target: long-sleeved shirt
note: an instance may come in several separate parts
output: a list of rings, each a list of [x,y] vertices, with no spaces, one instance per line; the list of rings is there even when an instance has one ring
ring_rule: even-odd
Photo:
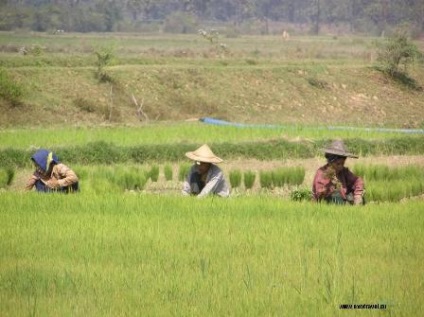
[[[347,200],[347,195],[351,194],[355,197],[358,196],[362,196],[364,192],[364,183],[362,179],[351,172],[348,168],[344,167],[340,172],[335,175],[339,184],[336,184],[334,182],[328,175],[329,164],[326,164],[318,169],[315,175],[312,188],[313,197],[317,201],[325,200],[330,198],[335,191],[338,190],[343,200]],[[338,185],[341,188],[337,188]]]
[[[201,189],[199,188],[198,183],[193,181],[193,174],[198,173],[197,165],[192,166],[188,175],[185,181],[184,181],[182,193],[185,195],[197,195],[197,197],[204,197],[210,194],[215,194],[222,197],[228,197],[230,193],[229,187],[225,179],[222,171],[217,165],[211,164],[207,174],[204,187]]]
[[[45,184],[47,188],[49,188],[53,190],[61,188],[65,188],[74,184],[78,183],[78,178],[74,171],[67,166],[61,163],[58,163],[53,166],[51,174],[47,176],[35,171],[28,181],[26,185],[26,190],[31,190],[35,185],[37,181],[41,181]],[[55,183],[50,182],[54,177],[57,181],[57,185],[52,185]]]

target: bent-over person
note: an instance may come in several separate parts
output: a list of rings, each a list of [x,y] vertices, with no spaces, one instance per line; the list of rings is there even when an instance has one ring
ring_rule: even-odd
[[[36,192],[61,192],[65,193],[74,192],[79,190],[79,181],[77,176],[74,171],[64,164],[60,162],[56,155],[51,151],[44,149],[40,149],[31,157],[36,169],[26,184],[26,190],[32,190],[35,186]]]
[[[330,203],[343,204],[348,203],[356,205],[364,204],[364,183],[362,178],[352,173],[348,168],[344,166],[346,158],[358,158],[358,156],[348,152],[342,140],[336,140],[328,147],[324,149],[325,157],[327,160],[327,164],[319,168],[316,172],[313,182],[312,191],[314,200],[318,202],[323,201]]]
[[[200,198],[210,195],[217,195],[223,197],[228,197],[230,193],[229,187],[226,181],[222,170],[215,164],[223,162],[223,160],[215,155],[209,147],[209,146],[205,144],[194,151],[188,152],[184,155],[195,162],[192,166],[183,185],[182,191],[183,195],[194,195]]]

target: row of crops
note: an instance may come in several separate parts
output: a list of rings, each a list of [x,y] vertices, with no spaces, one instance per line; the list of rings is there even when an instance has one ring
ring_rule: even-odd
[[[167,182],[175,181],[182,182],[185,178],[191,166],[189,163],[183,163],[175,168],[170,164],[145,166],[141,165],[95,165],[89,166],[83,165],[74,167],[81,181],[81,187],[83,191],[99,194],[110,192],[140,191],[145,190],[148,183]],[[354,165],[353,172],[364,179],[366,186],[366,198],[369,202],[373,201],[377,202],[388,201],[394,202],[424,194],[424,168],[416,165],[411,165],[400,167],[391,167],[384,165]],[[228,180],[233,190],[238,192],[249,191],[255,187],[261,192],[266,192],[278,188],[286,188],[291,193],[290,197],[294,200],[310,199],[310,184],[305,184],[305,167],[295,166],[297,167],[282,167],[271,170],[254,171],[237,169],[228,171]],[[13,182],[16,170],[10,168],[0,168],[0,188],[7,189]]]

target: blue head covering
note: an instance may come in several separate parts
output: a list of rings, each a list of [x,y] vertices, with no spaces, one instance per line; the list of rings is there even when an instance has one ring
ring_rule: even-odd
[[[52,152],[48,150],[44,149],[40,149],[30,158],[45,172],[47,172],[52,162],[56,164],[60,162],[57,156]]]

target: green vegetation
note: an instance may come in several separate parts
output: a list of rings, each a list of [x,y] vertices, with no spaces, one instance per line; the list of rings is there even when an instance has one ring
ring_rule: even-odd
[[[242,180],[242,174],[240,170],[231,170],[229,174],[229,178],[230,184],[232,189],[239,188],[241,184]]]
[[[245,171],[243,174],[243,180],[244,186],[246,190],[250,190],[253,186],[255,182],[256,177],[256,173],[252,171]]]
[[[192,165],[188,163],[182,163],[181,165],[180,163],[179,169],[178,180],[181,182],[185,181],[187,177],[189,172]]]
[[[173,178],[173,170],[171,165],[167,164],[164,167],[164,176],[167,181],[171,181]]]
[[[2,259],[0,269],[1,316],[56,315],[115,316],[141,314],[148,316],[166,315],[241,316],[279,315],[288,313],[297,316],[328,316],[340,314],[339,305],[368,303],[386,305],[386,309],[377,312],[394,315],[420,316],[423,299],[421,273],[424,259],[422,203],[368,205],[360,208],[348,206],[330,206],[286,201],[273,197],[252,197],[198,200],[190,198],[148,195],[51,195],[0,193],[1,210],[0,217],[0,253]]]
[[[394,167],[390,168],[384,165],[373,165],[367,166],[359,165],[355,165],[355,173],[362,176],[364,179],[366,184],[366,196],[368,201],[382,202],[383,201],[392,201],[396,202],[406,198],[418,196],[424,194],[424,167],[411,165],[403,167]]]
[[[20,109],[10,109],[6,101],[0,101],[0,123],[1,127],[68,126],[91,126],[103,123],[141,125],[132,96],[139,101],[150,122],[173,122],[208,116],[243,123],[297,125],[311,129],[331,125],[375,127],[421,128],[423,123],[421,113],[423,101],[419,90],[406,90],[395,82],[387,80],[386,75],[373,67],[376,54],[375,38],[367,37],[296,36],[285,42],[279,36],[242,36],[225,39],[226,51],[218,50],[198,35],[140,34],[47,34],[9,33],[0,33],[0,64],[25,92],[20,98]],[[409,69],[408,75],[415,80],[418,88],[424,81],[424,73],[419,66]],[[41,55],[17,53],[21,47],[36,46],[44,48]],[[105,72],[112,80],[102,84],[92,75]],[[113,47],[113,55],[102,52],[104,47]],[[413,42],[420,49],[420,42]]]
[[[124,147],[100,141],[89,143],[83,146],[49,147],[58,155],[60,159],[71,164],[108,164],[156,162],[178,162],[184,158],[184,153],[196,147],[195,143],[151,144]],[[217,153],[229,160],[239,158],[255,158],[261,160],[304,158],[310,158],[322,155],[322,149],[330,143],[330,139],[312,141],[287,141],[282,139],[280,140],[251,142],[223,143],[209,143]],[[374,140],[350,139],[345,142],[349,149],[362,156],[385,155],[421,155],[424,151],[423,136],[410,137],[406,136],[401,138],[381,140]],[[31,163],[29,159],[36,149],[25,149],[5,148],[0,150],[0,159],[5,166],[27,166]]]
[[[385,43],[381,45],[378,54],[378,60],[381,70],[393,78],[398,80],[403,83],[412,88],[423,90],[414,79],[409,76],[408,67],[410,67],[423,56],[416,45],[409,39],[406,32],[398,32],[392,36],[388,37]]]
[[[12,106],[18,106],[21,101],[21,98],[23,94],[23,90],[21,86],[8,75],[6,69],[0,68],[0,99],[2,99],[8,103]]]
[[[15,173],[14,169],[10,167],[8,168],[1,167],[0,170],[0,189],[3,188],[5,188],[11,184],[15,175]]]

